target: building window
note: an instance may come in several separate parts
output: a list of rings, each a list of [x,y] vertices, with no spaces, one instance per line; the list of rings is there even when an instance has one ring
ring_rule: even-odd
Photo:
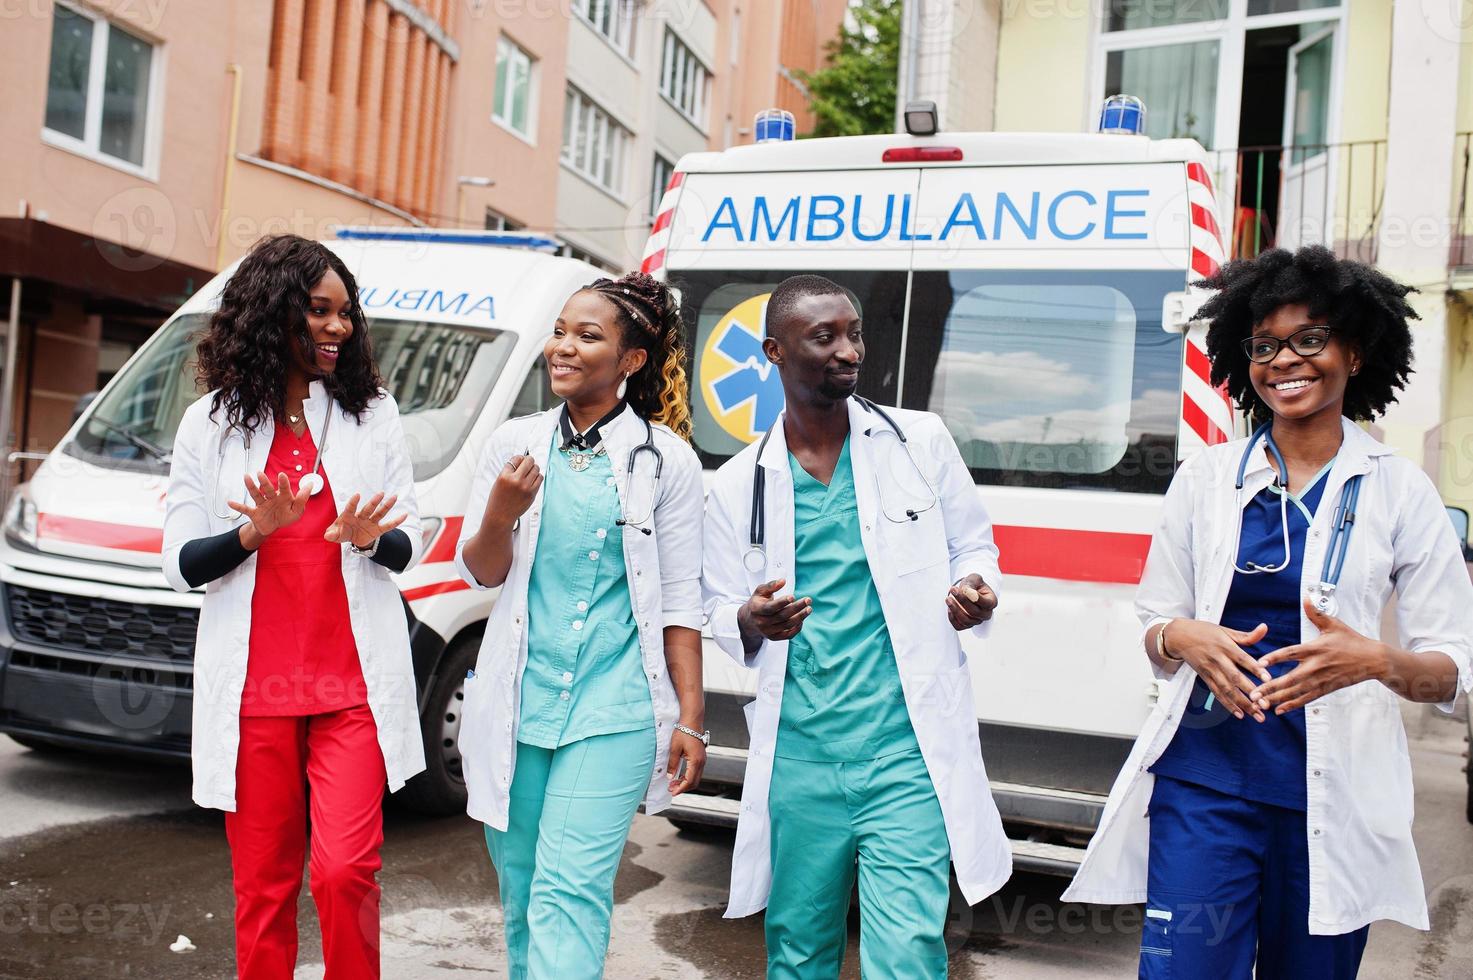
[[[527,52],[503,35],[498,41],[494,101],[492,116],[495,121],[529,140],[532,136],[533,102],[533,60]]]
[[[656,152],[653,161],[650,204],[650,217],[652,221],[656,216],[666,189],[674,172],[674,164]]]
[[[526,227],[524,223],[515,220],[489,207],[485,209],[484,228],[491,231],[506,232],[521,231]]]
[[[44,128],[46,135],[67,148],[120,161],[140,169],[144,167],[151,109],[151,85],[153,81],[155,46],[104,20],[57,3],[53,9],[53,26]]]
[[[593,253],[573,245],[565,243],[558,251],[558,255],[583,261],[603,270],[617,275],[620,271],[617,266]]]
[[[665,36],[660,91],[678,110],[703,131],[706,124],[706,106],[711,74],[689,48],[667,29]]]
[[[573,0],[573,8],[581,18],[607,39],[617,50],[627,56],[632,56],[633,36],[633,26],[636,14],[633,0]]]
[[[1218,41],[1212,40],[1110,51],[1107,55],[1105,88],[1110,94],[1127,93],[1141,98],[1147,106],[1147,134],[1153,138],[1193,138],[1209,150],[1214,147],[1218,70]]]
[[[616,196],[623,195],[625,159],[631,134],[580,91],[570,86],[567,91],[565,102],[563,142],[561,154],[562,161],[577,172]]]

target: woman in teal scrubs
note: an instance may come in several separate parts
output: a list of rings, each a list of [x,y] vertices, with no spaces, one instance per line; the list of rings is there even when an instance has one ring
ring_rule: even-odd
[[[481,463],[456,559],[468,581],[479,587],[503,586],[468,692],[462,738],[472,815],[485,821],[488,848],[498,874],[511,977],[600,978],[608,943],[614,879],[629,827],[641,800],[652,813],[699,781],[706,744],[700,647],[699,546],[703,505],[700,462],[685,440],[690,430],[677,304],[663,284],[635,273],[620,280],[601,279],[570,297],[544,346],[552,388],[565,404],[544,414],[508,421],[492,436]]]

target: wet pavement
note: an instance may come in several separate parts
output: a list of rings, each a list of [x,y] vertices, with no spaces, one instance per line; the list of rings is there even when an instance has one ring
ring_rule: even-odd
[[[39,980],[233,977],[230,868],[221,815],[189,805],[187,767],[29,750],[0,736],[0,977]],[[729,832],[677,830],[663,819],[637,816],[617,882],[613,938],[606,975],[612,980],[656,978],[761,978],[764,958],[761,917],[722,920],[731,847]],[[465,818],[425,819],[388,809],[383,874],[383,975],[387,978],[505,977],[506,973],[496,886],[479,826]],[[1473,976],[1473,828],[1463,818],[1462,725],[1409,705],[1407,716],[1417,782],[1417,833],[1433,922],[1430,934],[1383,923],[1374,927],[1362,977],[1461,978]],[[971,909],[955,900],[948,930],[952,977],[962,979],[1134,976],[1141,909],[1060,904],[1061,879],[1019,874],[998,894]],[[305,886],[299,911],[301,979],[322,976],[315,912]],[[844,978],[857,978],[858,922],[853,918]],[[183,934],[196,949],[175,953],[168,947]]]

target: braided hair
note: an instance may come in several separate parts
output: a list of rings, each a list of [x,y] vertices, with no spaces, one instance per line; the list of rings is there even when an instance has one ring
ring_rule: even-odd
[[[1226,384],[1228,393],[1256,426],[1271,419],[1271,412],[1254,391],[1249,372],[1251,363],[1240,345],[1265,318],[1284,305],[1305,304],[1314,319],[1324,318],[1351,345],[1361,352],[1361,371],[1348,379],[1342,410],[1353,421],[1370,421],[1385,412],[1412,373],[1412,336],[1408,321],[1419,316],[1404,297],[1415,290],[1360,262],[1337,259],[1325,246],[1310,245],[1294,252],[1273,248],[1254,259],[1230,261],[1215,274],[1194,284],[1218,291],[1202,307],[1197,318],[1210,322],[1205,345],[1212,364],[1211,380],[1214,385]]]
[[[617,319],[621,334],[621,352],[633,349],[646,350],[648,357],[645,364],[627,379],[626,401],[643,419],[666,426],[683,439],[690,440],[692,428],[679,305],[669,288],[646,274],[635,272],[617,279],[601,278],[583,288],[610,300],[618,312]]]

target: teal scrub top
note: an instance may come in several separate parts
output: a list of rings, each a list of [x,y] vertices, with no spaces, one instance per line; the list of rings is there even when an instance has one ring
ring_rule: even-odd
[[[645,677],[625,565],[616,486],[609,457],[599,451],[569,450],[590,461],[582,472],[573,470],[555,435],[545,476],[540,531],[529,583],[528,608],[528,657],[522,680],[518,741],[551,749],[593,736],[633,731],[654,727],[652,700]]]
[[[795,572],[792,595],[812,597],[814,608],[790,643],[775,755],[782,758],[823,762],[854,762],[874,759],[918,747],[904,698],[893,646],[861,539],[849,442],[847,438],[828,487],[810,475],[790,453],[794,494]]]

